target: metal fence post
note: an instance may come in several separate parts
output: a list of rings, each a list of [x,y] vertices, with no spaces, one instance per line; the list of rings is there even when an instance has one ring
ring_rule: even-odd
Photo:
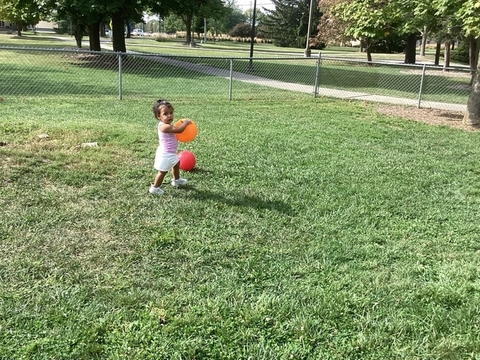
[[[230,59],[230,65],[229,82],[229,99],[230,101],[232,100],[232,96],[233,78],[233,59]]]
[[[122,54],[120,51],[117,56],[118,56],[118,84],[119,100],[122,100]]]
[[[420,108],[421,106],[421,99],[423,91],[423,86],[425,74],[426,66],[426,64],[424,64],[422,70],[420,86],[418,97],[418,103],[417,108]]]
[[[321,61],[321,52],[319,52],[317,60],[317,62],[314,86],[314,96],[316,99],[318,92],[319,72]]]

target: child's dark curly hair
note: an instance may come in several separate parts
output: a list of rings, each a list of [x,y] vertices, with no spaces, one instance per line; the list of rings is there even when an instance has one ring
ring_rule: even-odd
[[[165,106],[169,108],[171,108],[172,112],[174,110],[172,104],[166,100],[162,99],[158,99],[154,104],[152,108],[153,113],[155,118],[158,119],[160,112],[161,107]]]

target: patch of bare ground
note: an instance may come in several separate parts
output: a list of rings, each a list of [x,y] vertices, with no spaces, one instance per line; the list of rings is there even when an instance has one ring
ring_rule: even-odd
[[[450,127],[460,129],[467,131],[480,131],[480,126],[467,125],[463,123],[464,112],[433,109],[411,107],[395,105],[380,105],[377,109],[377,111],[384,115],[399,117],[425,123],[431,125],[449,126]]]

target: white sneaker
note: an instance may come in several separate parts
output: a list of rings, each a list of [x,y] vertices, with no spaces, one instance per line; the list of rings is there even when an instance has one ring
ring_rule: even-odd
[[[155,187],[152,185],[149,190],[149,193],[152,194],[159,195],[163,195],[164,193],[164,191],[160,188],[162,187]]]
[[[172,179],[171,184],[172,186],[176,187],[180,185],[186,185],[187,181],[187,180],[183,178],[180,178],[176,179]]]

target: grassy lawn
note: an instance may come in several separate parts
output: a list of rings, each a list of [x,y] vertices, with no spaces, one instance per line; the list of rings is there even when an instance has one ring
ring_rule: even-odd
[[[479,134],[381,116],[369,105],[295,95],[276,101],[226,101],[221,93],[199,101],[192,96],[205,90],[200,82],[191,82],[192,91],[185,95],[184,79],[170,78],[167,96],[175,104],[176,118],[189,117],[196,121],[200,132],[193,142],[179,145],[197,155],[197,168],[183,175],[190,181],[184,189],[173,189],[166,183],[163,198],[146,193],[155,174],[152,165],[157,139],[150,105],[163,94],[120,101],[96,94],[5,98],[0,104],[0,163],[3,173],[0,181],[0,359],[468,359],[480,356],[479,193],[478,184]],[[80,147],[84,142],[98,142],[99,147]]]

